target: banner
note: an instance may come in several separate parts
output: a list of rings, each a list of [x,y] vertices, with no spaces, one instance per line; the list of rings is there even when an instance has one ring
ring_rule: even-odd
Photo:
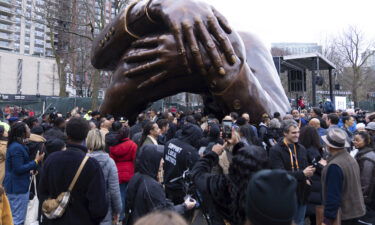
[[[346,101],[347,97],[341,96],[335,96],[335,106],[336,110],[345,110],[347,109],[347,105]]]

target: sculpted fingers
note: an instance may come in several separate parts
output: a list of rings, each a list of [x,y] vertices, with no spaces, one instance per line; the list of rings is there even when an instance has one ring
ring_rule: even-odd
[[[155,70],[161,67],[164,63],[162,60],[158,59],[157,60],[144,64],[138,66],[124,72],[123,75],[128,77],[130,78],[143,73],[152,72],[152,70]]]
[[[150,36],[152,37],[147,37],[134,41],[131,46],[134,48],[148,48],[157,46],[159,42],[159,37],[157,36]]]
[[[230,34],[232,31],[231,26],[230,28],[229,24],[224,16],[220,13],[214,8],[212,6],[212,10],[218,21],[222,29],[228,34]]]
[[[126,54],[123,58],[124,61],[128,63],[133,63],[140,62],[156,58],[162,54],[163,50],[158,49],[144,50],[146,49],[142,49],[138,50],[132,50]]]
[[[185,47],[184,47],[182,31],[180,25],[176,23],[171,25],[171,31],[176,41],[178,54],[180,55],[182,60],[183,60],[183,65],[190,70],[187,60]]]
[[[220,44],[224,51],[224,53],[229,63],[233,64],[236,62],[236,58],[234,50],[230,41],[227,35],[228,34],[225,34],[219,26],[216,19],[213,19],[208,21],[209,26],[211,31],[213,35]]]
[[[143,88],[148,87],[163,80],[167,76],[167,72],[164,71],[164,72],[159,73],[153,76],[147,80],[143,82],[139,85],[138,86],[137,88],[139,89]]]
[[[194,61],[198,68],[201,74],[204,75],[206,74],[206,70],[205,70],[203,61],[202,57],[198,44],[197,40],[194,34],[193,27],[193,26],[187,23],[183,23],[183,28],[185,35],[186,33],[186,38],[189,46],[190,46],[191,53]]]
[[[225,75],[225,69],[224,69],[222,60],[214,42],[210,35],[208,31],[201,20],[197,20],[199,21],[196,21],[197,30],[199,31],[199,36],[200,34],[202,44],[205,46],[207,54],[208,54],[211,60],[211,61],[215,68],[218,73],[222,75]]]

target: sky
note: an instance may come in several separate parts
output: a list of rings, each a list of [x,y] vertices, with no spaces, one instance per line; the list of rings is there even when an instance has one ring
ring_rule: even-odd
[[[322,44],[331,37],[339,35],[344,29],[350,26],[357,26],[365,35],[367,39],[375,40],[375,0],[255,0],[204,0],[212,5],[226,17],[233,28],[237,30],[252,32],[262,39],[269,48],[273,42],[310,42]]]

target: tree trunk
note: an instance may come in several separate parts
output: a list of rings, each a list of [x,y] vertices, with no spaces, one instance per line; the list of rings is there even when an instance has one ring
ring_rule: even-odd
[[[99,90],[100,82],[99,84],[100,78],[100,72],[99,70],[95,70],[92,77],[93,81],[92,86],[93,84],[92,93],[91,99],[92,97],[91,106],[92,110],[97,110],[98,108],[98,100]]]
[[[66,73],[64,67],[65,69],[65,64],[60,62],[57,62],[58,71],[59,85],[59,96],[62,97],[67,97],[66,88]],[[58,61],[57,59],[56,61]]]

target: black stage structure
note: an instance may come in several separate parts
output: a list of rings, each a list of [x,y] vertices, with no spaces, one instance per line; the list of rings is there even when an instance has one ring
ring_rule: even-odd
[[[322,55],[319,53],[307,53],[305,54],[292,55],[282,56],[274,56],[273,59],[277,70],[279,74],[287,72],[288,76],[288,87],[289,91],[306,91],[306,71],[308,70],[312,72],[312,102],[313,106],[316,106],[316,85],[321,85],[324,81],[323,77],[320,75],[320,71],[324,70],[328,70],[329,78],[329,92],[330,98],[332,103],[334,103],[333,84],[332,75],[333,77],[333,70],[336,69],[335,65]]]

